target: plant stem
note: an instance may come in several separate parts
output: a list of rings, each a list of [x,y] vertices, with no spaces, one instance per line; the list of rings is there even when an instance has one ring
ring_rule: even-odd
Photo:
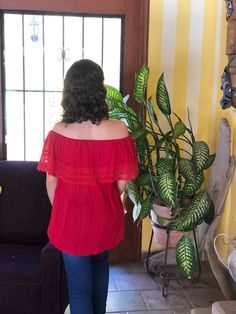
[[[195,138],[194,138],[192,126],[190,118],[190,112],[189,108],[187,108],[188,116],[188,122],[190,127],[190,131],[189,129],[187,129],[191,137],[193,144],[195,142]]]
[[[178,140],[182,141],[192,146],[192,144],[190,140],[185,136],[182,136],[185,138],[180,138],[179,136]]]
[[[192,154],[190,153],[186,150],[182,148],[179,148],[179,150],[184,152],[188,154],[188,155],[192,157]]]

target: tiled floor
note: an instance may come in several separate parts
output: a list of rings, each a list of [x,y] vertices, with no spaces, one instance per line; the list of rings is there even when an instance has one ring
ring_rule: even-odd
[[[175,280],[170,280],[166,298],[163,297],[162,292],[162,286],[159,277],[151,278],[147,273],[141,263],[139,264],[111,265],[110,268],[110,276],[109,291],[107,303],[107,313],[112,314],[186,314],[190,314],[192,307],[210,307],[214,301],[225,300],[218,285],[208,265],[203,265],[202,270],[201,277],[198,283],[193,284],[187,280],[181,280],[179,283]],[[69,310],[67,310],[65,314],[69,314]]]

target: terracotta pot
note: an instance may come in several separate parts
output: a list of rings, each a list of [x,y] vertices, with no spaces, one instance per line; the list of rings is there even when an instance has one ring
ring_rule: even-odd
[[[166,229],[162,229],[157,227],[153,225],[154,236],[154,240],[156,247],[157,251],[161,251],[165,250],[166,247],[167,235]],[[156,214],[157,214],[165,218],[171,218],[170,211],[171,210],[167,207],[162,206],[155,204],[153,204],[153,209],[151,212],[151,217],[152,221],[158,224]],[[182,236],[183,232],[171,230],[170,232],[169,239],[168,248],[175,248],[179,240]],[[168,219],[164,224],[165,225],[169,224],[168,223]]]

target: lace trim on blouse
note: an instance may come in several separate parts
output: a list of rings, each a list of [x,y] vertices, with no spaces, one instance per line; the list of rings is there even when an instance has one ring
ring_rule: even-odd
[[[107,166],[108,167],[97,167],[92,169],[90,168],[82,168],[76,169],[73,167],[58,164],[54,164],[46,161],[41,161],[38,166],[38,170],[42,171],[46,171],[48,174],[59,178],[63,181],[68,184],[81,184],[88,185],[98,183],[109,183],[114,182],[120,180],[129,180],[135,178],[137,175],[137,169],[136,165],[125,165],[121,167],[115,168]]]
[[[104,156],[100,154],[104,153],[104,147],[99,149],[99,151],[95,153],[95,156],[100,156],[100,158],[108,158],[107,164],[99,165],[96,159],[96,163],[89,161],[80,165],[75,157],[77,154],[72,153],[71,148],[75,146],[71,141],[68,145],[67,138],[60,137],[59,141],[54,132],[50,132],[45,141],[44,146],[40,160],[38,164],[38,170],[47,172],[48,174],[56,177],[68,184],[80,184],[89,185],[99,183],[111,183],[120,180],[127,180],[135,178],[137,175],[137,162],[134,143],[132,138],[125,138],[125,139],[112,144],[105,144],[108,149]],[[89,159],[90,150],[84,156],[83,160]],[[84,147],[84,143],[79,142],[82,150]],[[77,153],[80,154],[80,148]]]

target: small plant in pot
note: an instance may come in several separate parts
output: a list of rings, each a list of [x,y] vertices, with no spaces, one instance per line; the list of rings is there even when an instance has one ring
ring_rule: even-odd
[[[162,73],[157,83],[155,99],[155,104],[152,95],[146,100],[146,90],[149,74],[149,67],[145,64],[135,76],[133,97],[140,107],[138,115],[126,102],[128,97],[123,98],[122,94],[112,86],[107,86],[107,102],[110,107],[110,117],[122,120],[126,123],[136,143],[139,171],[138,177],[134,180],[129,182],[126,192],[133,203],[133,217],[135,221],[150,216],[154,206],[161,206],[168,207],[169,216],[165,216],[160,212],[155,212],[155,220],[160,226],[167,225],[170,230],[181,232],[181,236],[176,246],[176,258],[177,266],[183,275],[190,278],[194,269],[196,258],[195,247],[189,232],[193,230],[204,221],[210,223],[214,215],[214,207],[210,197],[204,186],[204,171],[211,166],[216,154],[210,154],[208,145],[203,141],[196,140],[191,124],[189,111],[187,126],[179,116],[172,111],[168,93]],[[163,119],[166,120],[165,127],[161,126],[161,119],[163,125]],[[156,111],[164,118],[158,118]]]

